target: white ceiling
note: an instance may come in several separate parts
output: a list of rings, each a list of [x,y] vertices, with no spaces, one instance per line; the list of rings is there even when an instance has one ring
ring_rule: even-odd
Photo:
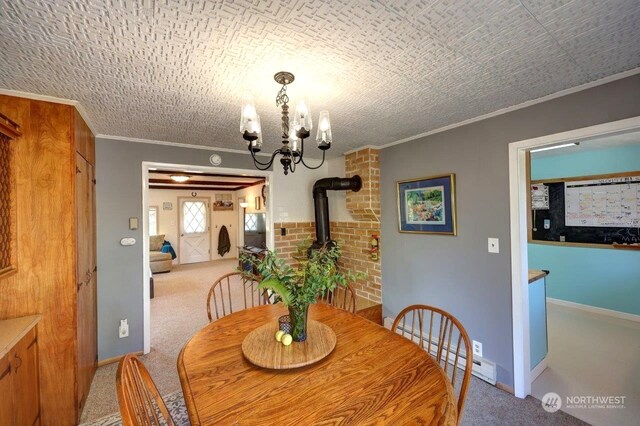
[[[279,116],[274,101],[278,86],[271,78],[279,70],[295,72],[296,80],[288,91],[293,100],[305,95],[315,118],[322,108],[331,111],[335,155],[365,145],[382,145],[528,101],[640,66],[640,0],[433,0],[323,1],[87,0],[0,0],[0,87],[80,101],[98,134],[240,149],[245,147],[238,131],[241,95],[250,91],[256,99],[269,151],[279,145]]]

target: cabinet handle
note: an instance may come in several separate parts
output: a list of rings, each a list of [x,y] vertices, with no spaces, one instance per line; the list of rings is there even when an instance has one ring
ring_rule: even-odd
[[[0,375],[0,382],[6,376],[10,373],[11,369],[11,366],[8,366],[4,372]]]
[[[22,360],[19,355],[16,354],[15,357],[16,361],[18,361],[17,367],[16,365],[14,368],[14,372],[17,373],[19,368],[20,368],[22,364]]]

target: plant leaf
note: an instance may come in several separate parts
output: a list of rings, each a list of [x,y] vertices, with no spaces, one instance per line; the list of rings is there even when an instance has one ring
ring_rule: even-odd
[[[276,279],[272,278],[261,282],[258,288],[271,290],[278,294],[282,300],[283,304],[287,307],[292,301],[292,295],[288,288],[280,281]]]

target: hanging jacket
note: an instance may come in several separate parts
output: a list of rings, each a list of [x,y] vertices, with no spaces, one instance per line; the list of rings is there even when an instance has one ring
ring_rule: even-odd
[[[219,232],[218,243],[218,253],[222,258],[226,253],[230,252],[231,246],[229,235],[226,226],[222,226]]]

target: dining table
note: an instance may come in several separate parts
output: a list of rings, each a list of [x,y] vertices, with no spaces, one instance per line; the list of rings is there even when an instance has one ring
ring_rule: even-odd
[[[279,317],[288,313],[287,309],[281,303],[242,310],[212,322],[196,333],[181,350],[178,360],[178,372],[191,425],[343,425],[378,424],[398,425],[405,424],[456,425],[458,416],[454,391],[444,371],[427,352],[407,339],[355,314],[321,303],[310,305],[308,319],[321,322],[334,330],[337,339],[335,347],[329,355],[314,364],[292,369],[270,369],[256,366],[243,357],[242,344],[246,336],[258,327],[271,322],[277,322]]]

